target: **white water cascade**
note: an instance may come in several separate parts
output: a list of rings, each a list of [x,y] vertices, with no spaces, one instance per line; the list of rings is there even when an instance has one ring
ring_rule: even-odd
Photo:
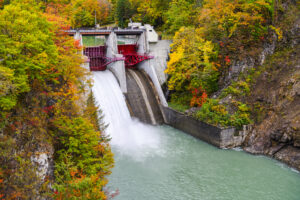
[[[125,154],[131,155],[138,159],[143,159],[148,155],[152,154],[160,149],[160,134],[157,128],[142,123],[136,119],[132,119],[126,104],[125,98],[116,79],[112,73],[109,70],[101,72],[93,72],[94,81],[93,92],[97,103],[100,108],[104,114],[104,122],[109,125],[105,131],[111,138],[111,144],[113,148],[117,149],[120,153]]]

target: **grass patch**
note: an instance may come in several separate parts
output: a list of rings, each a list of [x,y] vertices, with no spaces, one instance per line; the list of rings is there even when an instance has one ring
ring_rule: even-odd
[[[185,112],[188,108],[189,110],[189,106],[183,105],[178,104],[169,102],[168,104],[170,108],[174,109],[175,110],[181,112]]]

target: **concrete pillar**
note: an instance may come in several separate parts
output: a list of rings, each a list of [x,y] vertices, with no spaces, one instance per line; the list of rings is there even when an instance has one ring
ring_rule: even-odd
[[[125,62],[123,61],[117,61],[108,65],[108,69],[113,72],[119,83],[121,90],[123,93],[127,93],[126,73],[125,70]],[[106,39],[106,44],[107,48],[106,57],[113,58],[122,58],[123,56],[122,54],[118,54],[117,39],[116,33],[112,32],[111,33]]]
[[[160,99],[161,104],[166,107],[168,106],[168,104],[166,100],[163,92],[158,79],[157,76],[157,75],[152,63],[152,60],[148,60],[144,61],[137,65],[139,70],[143,70],[148,74],[152,81],[155,87],[157,92]]]
[[[79,40],[80,46],[83,46],[83,43],[82,36],[79,31],[76,31],[75,35],[74,33],[74,38],[75,40]],[[83,49],[80,51],[81,55],[83,55]]]
[[[139,53],[144,54],[149,52],[149,44],[147,40],[147,37],[146,32],[143,32],[139,37],[138,42],[137,40],[138,48],[137,53]]]
[[[90,70],[89,64],[89,60],[88,57],[83,54],[83,49],[82,47],[82,50],[80,51],[79,52],[82,57],[84,61],[81,65],[81,67],[86,68],[84,69]],[[74,40],[78,40],[80,45],[81,46],[83,47],[83,43],[82,36],[79,31],[76,31],[75,35],[74,33]]]
[[[143,70],[148,74],[152,81],[155,87],[159,97],[162,105],[167,107],[168,105],[161,87],[158,77],[154,68],[155,64],[155,59],[151,59],[153,60],[146,60],[138,64],[138,69]],[[140,35],[140,37],[138,41],[138,53],[144,54],[150,52],[149,49],[149,43],[147,39],[146,33],[144,31],[144,33]]]

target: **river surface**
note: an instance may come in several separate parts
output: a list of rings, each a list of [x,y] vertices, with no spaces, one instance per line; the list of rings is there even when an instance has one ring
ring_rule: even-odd
[[[137,152],[122,152],[122,148],[113,145],[113,150],[115,154],[115,166],[109,178],[109,187],[114,190],[119,189],[119,195],[114,199],[119,200],[300,200],[300,174],[281,163],[272,159],[262,156],[254,156],[238,150],[224,150],[216,148],[206,143],[187,135],[182,132],[167,126],[160,127],[155,127],[154,137],[159,138],[159,142],[153,146],[144,148]]]
[[[109,125],[105,132],[112,138],[110,142],[114,153],[115,165],[109,178],[109,183],[106,189],[110,191],[119,191],[119,195],[113,199],[117,200],[300,200],[300,174],[296,171],[279,162],[263,156],[254,156],[238,150],[225,150],[219,149],[192,137],[182,132],[167,126],[153,126],[144,124],[131,118],[123,95],[115,78],[110,71],[93,73],[95,83],[93,89],[96,101],[100,106],[104,114],[104,122]]]

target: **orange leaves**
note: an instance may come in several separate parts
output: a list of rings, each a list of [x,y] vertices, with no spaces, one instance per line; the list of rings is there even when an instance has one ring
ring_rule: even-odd
[[[73,199],[77,197],[81,199],[91,200],[98,199],[104,200],[108,198],[106,196],[104,192],[103,190],[102,192],[102,187],[107,184],[107,180],[102,178],[102,175],[98,173],[89,177],[88,177],[81,172],[77,170],[73,171],[71,171],[72,179],[68,182],[67,187],[62,190],[58,191],[54,191],[53,197],[57,200]]]
[[[82,47],[80,43],[80,40],[74,40],[74,45],[75,47],[78,51],[82,49]]]
[[[201,88],[203,87],[198,87],[200,88],[193,89],[192,92],[193,96],[190,102],[190,106],[193,107],[195,106],[200,107],[207,101],[207,97],[208,97],[206,92]]]
[[[218,0],[205,0],[204,3],[203,9],[199,12],[198,23],[205,28],[210,36],[212,31],[224,31],[224,36],[229,38],[238,34],[247,34],[248,36],[256,32],[255,34],[261,34],[264,29],[263,27],[266,22],[266,19],[270,17],[272,2],[268,0],[255,0],[250,2],[240,1]]]

